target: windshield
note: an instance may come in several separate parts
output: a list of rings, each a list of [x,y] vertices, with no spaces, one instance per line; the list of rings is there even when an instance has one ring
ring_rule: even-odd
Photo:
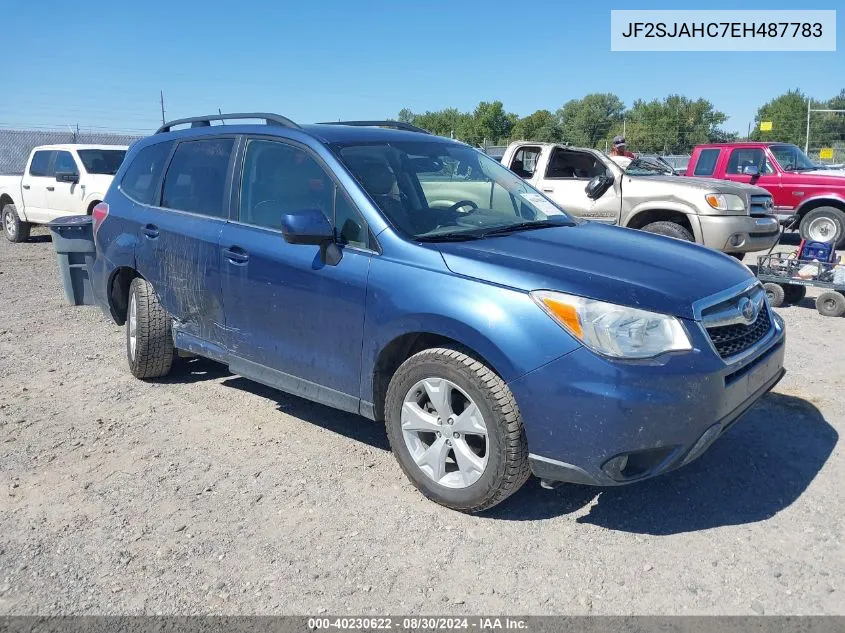
[[[641,157],[633,159],[626,169],[626,174],[637,176],[664,175],[670,174],[674,176],[674,171],[669,165],[664,163],[659,158],[645,157]]]
[[[86,172],[90,174],[97,174],[114,175],[118,170],[126,154],[126,150],[121,150],[88,149],[84,150],[78,150],[78,154],[84,165]]]
[[[573,223],[562,210],[522,179],[493,159],[470,147],[443,141],[386,142],[334,145],[333,149],[394,226],[410,237],[423,241],[437,241],[449,239],[476,239],[492,234],[503,234],[511,230],[523,230]]]
[[[803,151],[796,146],[792,145],[773,145],[770,149],[783,170],[788,171],[814,170],[818,168],[806,155]]]

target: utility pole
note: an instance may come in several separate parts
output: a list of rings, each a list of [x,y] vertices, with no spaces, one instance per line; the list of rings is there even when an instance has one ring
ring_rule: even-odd
[[[163,95],[163,91],[160,91],[161,116],[162,118],[162,125],[165,125],[166,121],[165,120],[165,112]]]
[[[811,102],[811,98],[808,97],[807,123],[806,131],[805,146],[805,154],[809,153],[808,152],[809,144],[810,124]]]
[[[748,132],[746,138],[748,140],[750,140],[750,135],[752,126],[752,122],[749,122],[748,127]]]
[[[626,135],[626,118],[623,118],[623,137],[627,136]]]

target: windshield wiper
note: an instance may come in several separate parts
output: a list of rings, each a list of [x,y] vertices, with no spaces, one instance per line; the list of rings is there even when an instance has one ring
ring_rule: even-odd
[[[461,233],[447,233],[431,235],[416,236],[412,239],[419,242],[455,242],[477,240],[482,237],[475,233],[459,232]]]
[[[571,226],[575,226],[574,222],[568,221],[532,220],[534,221],[527,221],[491,229],[485,231],[480,234],[481,238],[494,235],[503,235],[521,231],[552,227]]]

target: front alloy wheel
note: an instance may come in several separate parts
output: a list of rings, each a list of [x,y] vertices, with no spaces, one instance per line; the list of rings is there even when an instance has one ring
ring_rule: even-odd
[[[507,384],[488,366],[460,348],[443,347],[422,350],[404,361],[392,376],[385,401],[386,429],[391,448],[404,473],[425,496],[449,508],[466,512],[478,512],[493,507],[518,490],[530,475],[527,444],[519,409]]]
[[[427,378],[414,385],[407,393],[404,399],[401,416],[402,431],[405,445],[420,470],[433,481],[447,488],[464,488],[473,484],[481,477],[487,465],[489,450],[486,424],[480,410],[470,397],[451,381],[441,378]]]

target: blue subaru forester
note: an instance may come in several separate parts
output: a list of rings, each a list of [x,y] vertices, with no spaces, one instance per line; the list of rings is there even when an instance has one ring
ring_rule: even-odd
[[[544,480],[599,485],[625,484],[669,471],[695,459],[783,376],[784,327],[749,270],[730,257],[681,240],[576,220],[508,169],[471,147],[398,122],[353,122],[301,126],[275,114],[205,116],[173,122],[132,147],[105,199],[93,212],[97,255],[92,276],[99,304],[119,325],[125,324],[128,363],[134,376],[149,380],[169,373],[176,350],[213,359],[251,380],[385,423],[390,444],[403,471],[425,496],[451,508],[469,512],[487,509],[514,493],[532,473]]]

